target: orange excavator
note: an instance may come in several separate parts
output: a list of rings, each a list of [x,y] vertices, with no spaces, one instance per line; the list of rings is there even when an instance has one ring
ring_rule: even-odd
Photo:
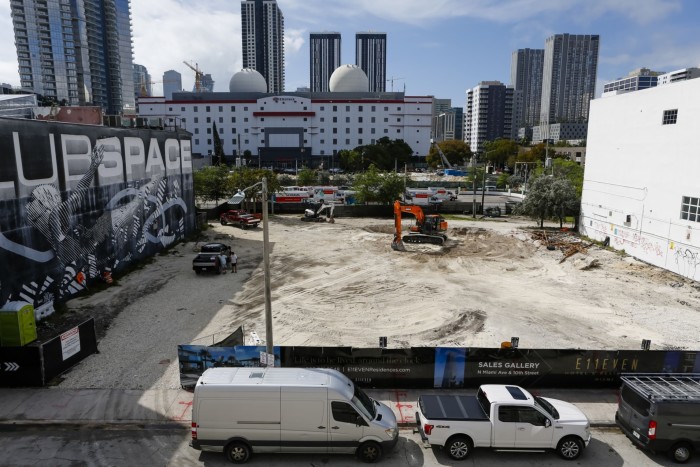
[[[412,243],[427,243],[439,245],[443,244],[447,237],[444,233],[447,229],[447,223],[443,217],[438,214],[425,215],[421,207],[414,205],[403,205],[398,199],[394,204],[395,232],[392,244],[392,249],[399,251],[406,251],[403,242]],[[402,213],[408,213],[414,215],[416,219],[416,224],[411,226],[408,235],[402,236],[402,232],[401,219]]]

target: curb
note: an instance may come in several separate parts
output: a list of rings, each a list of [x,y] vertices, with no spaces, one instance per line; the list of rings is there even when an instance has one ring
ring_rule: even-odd
[[[91,428],[132,429],[169,430],[178,429],[189,430],[191,422],[187,421],[183,421],[165,420],[161,421],[145,420],[0,420],[0,431],[6,431],[14,427],[19,429],[50,428],[59,428],[66,429],[70,428],[79,429],[86,429]]]

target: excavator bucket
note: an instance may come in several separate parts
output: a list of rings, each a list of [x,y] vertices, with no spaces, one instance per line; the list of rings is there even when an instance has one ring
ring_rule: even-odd
[[[402,240],[400,239],[396,240],[396,238],[392,243],[392,249],[396,251],[406,251],[405,247]]]

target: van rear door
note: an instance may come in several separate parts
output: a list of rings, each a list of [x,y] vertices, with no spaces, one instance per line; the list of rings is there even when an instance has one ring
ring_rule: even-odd
[[[294,387],[281,387],[281,444],[283,452],[305,452],[324,453],[328,452],[328,428],[327,387],[306,387],[302,388]]]
[[[649,441],[647,436],[649,428],[649,422],[651,419],[651,403],[635,391],[624,383],[620,393],[620,400],[618,410],[618,419],[631,431],[633,436],[645,444]]]

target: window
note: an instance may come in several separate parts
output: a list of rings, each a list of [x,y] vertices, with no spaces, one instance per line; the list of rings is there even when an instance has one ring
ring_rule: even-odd
[[[363,133],[363,128],[358,128],[358,133],[361,134]]]
[[[346,112],[350,112],[350,106],[346,106],[345,109]]]
[[[385,106],[384,109],[385,112],[389,111],[388,110],[388,106]]]
[[[244,117],[244,122],[248,122],[248,117]]]
[[[184,112],[185,111],[185,107],[181,107],[181,111]]]
[[[401,118],[399,118],[401,117],[397,118],[397,123],[400,122],[401,122]]]
[[[358,111],[361,112],[363,111],[363,106],[358,106]]]
[[[212,144],[212,140],[211,139],[207,139],[207,144],[210,145]]]
[[[195,134],[199,134],[199,128],[195,128]]]
[[[346,129],[345,133],[348,134],[350,133],[350,128],[346,128],[345,131]]]
[[[358,139],[358,145],[362,145],[363,143],[363,139],[359,138],[361,139]]]
[[[346,139],[345,142],[346,145],[350,145],[350,139]]]
[[[263,121],[264,121],[264,117],[261,117],[260,120]]]
[[[373,128],[375,127],[371,128],[371,134],[375,134],[375,128]]]
[[[350,117],[348,117],[350,116],[346,117],[346,123],[350,123]]]
[[[399,129],[397,129],[397,133],[400,133],[402,131]]]
[[[333,128],[332,130],[333,134],[337,134],[338,133],[337,128]]]
[[[211,133],[211,128],[207,128],[207,134],[211,134],[212,132]]]
[[[337,110],[337,106],[334,105],[332,110],[334,111],[332,112],[336,112]]]
[[[320,131],[320,133],[325,133],[325,129],[323,128],[321,128]]]
[[[325,144],[325,140],[323,139],[321,139],[320,142],[320,144]]]
[[[194,106],[194,112],[198,112],[198,106]]]
[[[320,106],[320,111],[324,111],[325,110],[325,106]]]
[[[260,108],[260,111],[264,111],[264,107],[262,105]]]
[[[219,112],[223,112],[223,106],[219,106],[218,108]]]
[[[198,117],[194,117],[194,123],[198,123]]]
[[[206,112],[210,112],[210,106],[206,106]]]
[[[235,106],[231,106],[231,112],[235,112]]]
[[[401,112],[399,111],[401,111],[401,107],[397,107],[397,111]]]
[[[236,123],[236,117],[231,117],[231,123]]]
[[[236,134],[237,132],[236,128],[231,128],[231,130],[232,134]]]
[[[384,130],[384,134],[388,134],[388,130],[386,127]]]
[[[665,110],[663,114],[663,119],[662,124],[665,125],[672,124],[676,124],[677,120],[678,109],[675,109],[671,110]]]
[[[248,107],[246,105],[244,108],[244,111],[248,111]]]
[[[376,111],[376,106],[371,106],[371,111],[374,112]]]
[[[331,144],[335,145],[339,144],[337,143],[337,139],[333,139],[333,143]]]
[[[223,117],[219,117],[219,123],[223,123]]]
[[[388,117],[385,117],[384,120],[385,123],[388,123]]]
[[[324,122],[325,120],[325,118],[324,117],[320,117],[320,122]]]
[[[690,221],[695,222],[700,222],[700,198],[692,197],[688,197],[684,196],[682,199],[681,219]]]
[[[376,121],[376,117],[371,117],[371,123],[375,123]]]
[[[173,110],[173,108],[171,107],[169,107],[169,111],[172,112]]]
[[[195,143],[193,144],[198,145],[199,145],[199,139],[195,139]]]
[[[248,133],[249,131],[248,127],[247,129],[246,127],[244,130],[244,133]]]
[[[303,110],[306,111],[307,109],[306,105],[305,107],[304,105]]]
[[[334,122],[332,123],[337,123],[337,117],[334,116],[332,121]]]
[[[211,123],[211,117],[206,117],[206,123]]]
[[[503,406],[499,406],[498,413],[498,418],[500,422],[517,422],[518,418],[517,411],[517,407]]]
[[[363,121],[363,117],[358,117],[358,123],[362,123]]]

